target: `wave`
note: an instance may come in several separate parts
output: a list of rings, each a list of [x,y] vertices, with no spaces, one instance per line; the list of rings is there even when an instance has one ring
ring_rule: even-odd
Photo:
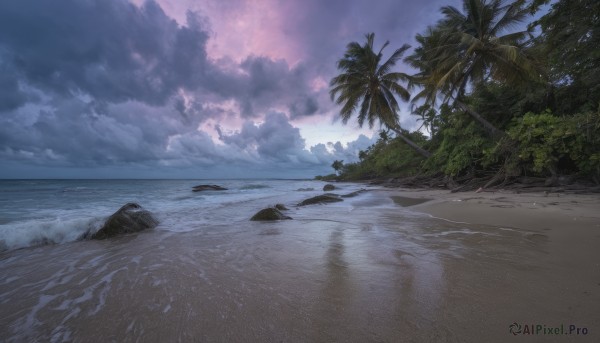
[[[181,200],[196,199],[202,199],[204,198],[195,194],[190,194],[192,195],[183,195],[174,197],[173,200],[177,201]]]
[[[48,244],[55,244],[71,242],[80,239],[85,232],[92,230],[97,231],[104,223],[106,217],[94,217],[92,218],[87,218],[65,219],[61,218],[49,219],[35,219],[17,222],[11,222],[10,224],[0,225],[0,251],[17,249]]]
[[[62,192],[87,192],[92,191],[94,190],[88,187],[67,187],[62,189]]]
[[[241,187],[240,186],[240,190],[249,190],[258,189],[271,188],[270,186],[261,184],[248,184],[250,185],[245,185]]]

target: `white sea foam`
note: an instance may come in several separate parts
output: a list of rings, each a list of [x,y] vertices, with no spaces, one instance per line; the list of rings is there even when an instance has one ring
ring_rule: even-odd
[[[9,249],[15,249],[43,244],[63,243],[70,242],[77,240],[86,232],[90,230],[96,230],[100,228],[104,221],[105,217],[80,218],[68,219],[59,217],[52,219],[35,219],[16,222],[12,222],[8,224],[0,225],[0,249],[4,250]]]

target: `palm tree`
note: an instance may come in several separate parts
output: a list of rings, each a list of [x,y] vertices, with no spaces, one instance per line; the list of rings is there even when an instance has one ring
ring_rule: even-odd
[[[336,160],[332,163],[332,167],[336,172],[337,175],[343,168],[344,167],[343,160]]]
[[[425,158],[431,156],[429,152],[420,147],[406,136],[405,132],[398,123],[399,119],[398,113],[399,107],[396,95],[406,102],[410,97],[409,92],[397,82],[408,80],[408,75],[398,72],[391,72],[391,69],[401,57],[404,52],[410,47],[406,44],[393,52],[387,61],[380,63],[382,59],[382,51],[390,44],[387,40],[377,54],[373,51],[374,33],[366,34],[366,43],[362,46],[356,42],[349,43],[343,58],[338,61],[337,66],[343,72],[330,81],[330,97],[337,105],[343,105],[340,114],[345,125],[358,109],[358,123],[361,128],[366,121],[371,129],[376,121],[395,132],[400,138]]]
[[[491,80],[516,84],[539,77],[539,71],[527,49],[530,42],[530,33],[526,31],[509,32],[511,27],[521,23],[530,13],[530,9],[525,6],[525,0],[520,0],[507,4],[502,0],[463,0],[463,12],[451,6],[442,7],[441,11],[445,17],[434,26],[429,28],[425,35],[418,35],[417,40],[421,45],[406,61],[421,71],[411,81],[423,86],[423,91],[418,95],[432,105],[439,93],[445,94],[444,103],[454,99],[454,104],[470,115],[487,129],[494,136],[500,136],[504,134],[482,116],[464,103],[462,99],[469,86],[475,87]]]

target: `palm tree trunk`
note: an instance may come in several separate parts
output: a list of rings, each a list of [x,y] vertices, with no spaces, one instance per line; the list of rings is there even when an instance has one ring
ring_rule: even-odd
[[[426,158],[430,158],[431,154],[429,151],[425,150],[419,146],[414,142],[404,135],[404,133],[399,129],[394,127],[390,127],[396,134],[401,139],[412,148],[421,155]]]
[[[489,131],[492,136],[498,138],[502,137],[506,134],[504,132],[498,129],[492,124],[484,118],[478,113],[465,104],[459,100],[455,100],[455,103],[464,111],[471,116],[477,121],[488,131]]]

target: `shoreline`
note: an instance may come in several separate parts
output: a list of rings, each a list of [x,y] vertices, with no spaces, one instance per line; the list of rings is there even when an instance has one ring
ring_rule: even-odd
[[[508,191],[483,192],[479,193],[472,192],[452,193],[448,190],[401,188],[385,188],[376,191],[389,193],[389,197],[396,197],[395,204],[419,212],[426,213],[434,217],[456,222],[497,226],[506,226],[524,229],[534,226],[546,226],[550,228],[556,228],[567,225],[582,226],[588,225],[600,230],[600,196],[591,194],[572,194],[516,193]]]

